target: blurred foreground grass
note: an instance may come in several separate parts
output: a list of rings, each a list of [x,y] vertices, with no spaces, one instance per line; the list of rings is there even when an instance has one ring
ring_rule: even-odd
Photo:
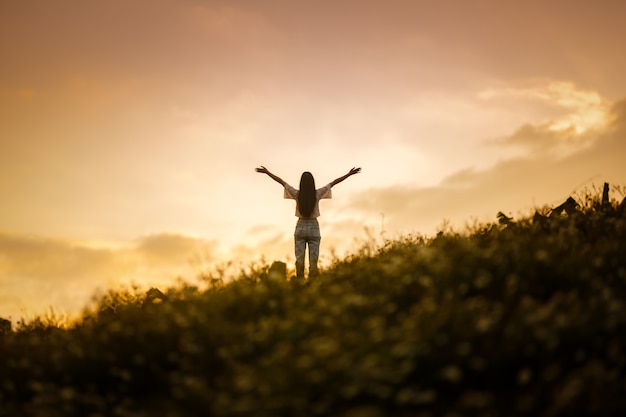
[[[541,216],[478,226],[464,233],[444,232],[433,238],[405,237],[336,261],[315,280],[304,284],[286,281],[283,273],[262,265],[226,284],[220,275],[206,276],[207,290],[181,285],[161,293],[139,294],[121,291],[108,294],[77,323],[61,327],[53,319],[38,318],[0,335],[0,416],[335,416],[358,417],[395,416],[513,416],[626,415],[626,214],[623,207],[588,198],[578,212],[551,218]]]

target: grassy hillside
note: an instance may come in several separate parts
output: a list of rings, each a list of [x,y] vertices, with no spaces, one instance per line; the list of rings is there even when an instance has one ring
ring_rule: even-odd
[[[207,276],[210,288],[203,290],[185,286],[151,294],[111,293],[78,323],[66,328],[56,327],[54,320],[38,319],[0,335],[0,415],[5,416],[318,416],[374,417],[379,416],[507,416],[626,415],[626,208],[587,199],[578,211],[549,218],[540,216],[479,226],[465,233],[444,232],[433,238],[406,237],[336,262],[314,281],[305,284],[286,281],[282,270],[262,265],[226,284],[217,276]]]

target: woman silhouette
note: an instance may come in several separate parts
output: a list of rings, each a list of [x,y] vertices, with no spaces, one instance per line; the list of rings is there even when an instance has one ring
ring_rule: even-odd
[[[315,277],[318,273],[317,263],[319,256],[319,249],[321,237],[317,219],[320,215],[319,206],[319,200],[325,198],[332,198],[331,188],[351,176],[360,172],[362,168],[353,168],[346,174],[334,180],[321,188],[316,189],[313,175],[309,172],[303,172],[300,181],[300,188],[297,190],[263,166],[256,168],[257,172],[266,174],[284,187],[284,198],[297,200],[295,214],[298,218],[294,234],[296,275],[300,279],[304,278],[305,252],[307,245],[309,250],[309,277]]]

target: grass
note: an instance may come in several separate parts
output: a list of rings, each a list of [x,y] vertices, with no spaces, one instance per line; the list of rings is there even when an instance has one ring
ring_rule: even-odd
[[[206,290],[182,284],[161,293],[110,292],[77,322],[66,326],[58,325],[53,317],[34,319],[0,335],[0,415],[67,416],[334,416],[357,417],[398,416],[516,416],[623,415],[626,411],[626,239],[626,213],[624,205],[603,204],[596,198],[585,196],[578,211],[570,215],[525,217],[511,223],[476,225],[462,234],[449,230],[434,237],[407,236],[333,262],[316,280],[305,283],[289,282],[280,266],[256,265],[232,282],[225,282],[219,274],[206,275]]]

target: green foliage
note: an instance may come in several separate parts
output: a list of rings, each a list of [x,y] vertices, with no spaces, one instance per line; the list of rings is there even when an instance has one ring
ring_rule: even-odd
[[[626,214],[614,203],[607,208],[590,199],[575,214],[552,217],[538,216],[500,224],[477,225],[463,234],[448,230],[433,238],[407,236],[374,249],[370,246],[345,259],[338,260],[314,280],[302,283],[284,279],[284,264],[254,266],[231,283],[218,274],[207,276],[208,287],[202,290],[182,284],[163,293],[155,290],[147,295],[130,291],[110,292],[78,322],[62,327],[54,317],[20,324],[16,330],[0,335],[0,415],[87,416],[219,416],[334,415],[355,417],[464,415],[475,416],[515,416],[624,415],[626,404]]]

